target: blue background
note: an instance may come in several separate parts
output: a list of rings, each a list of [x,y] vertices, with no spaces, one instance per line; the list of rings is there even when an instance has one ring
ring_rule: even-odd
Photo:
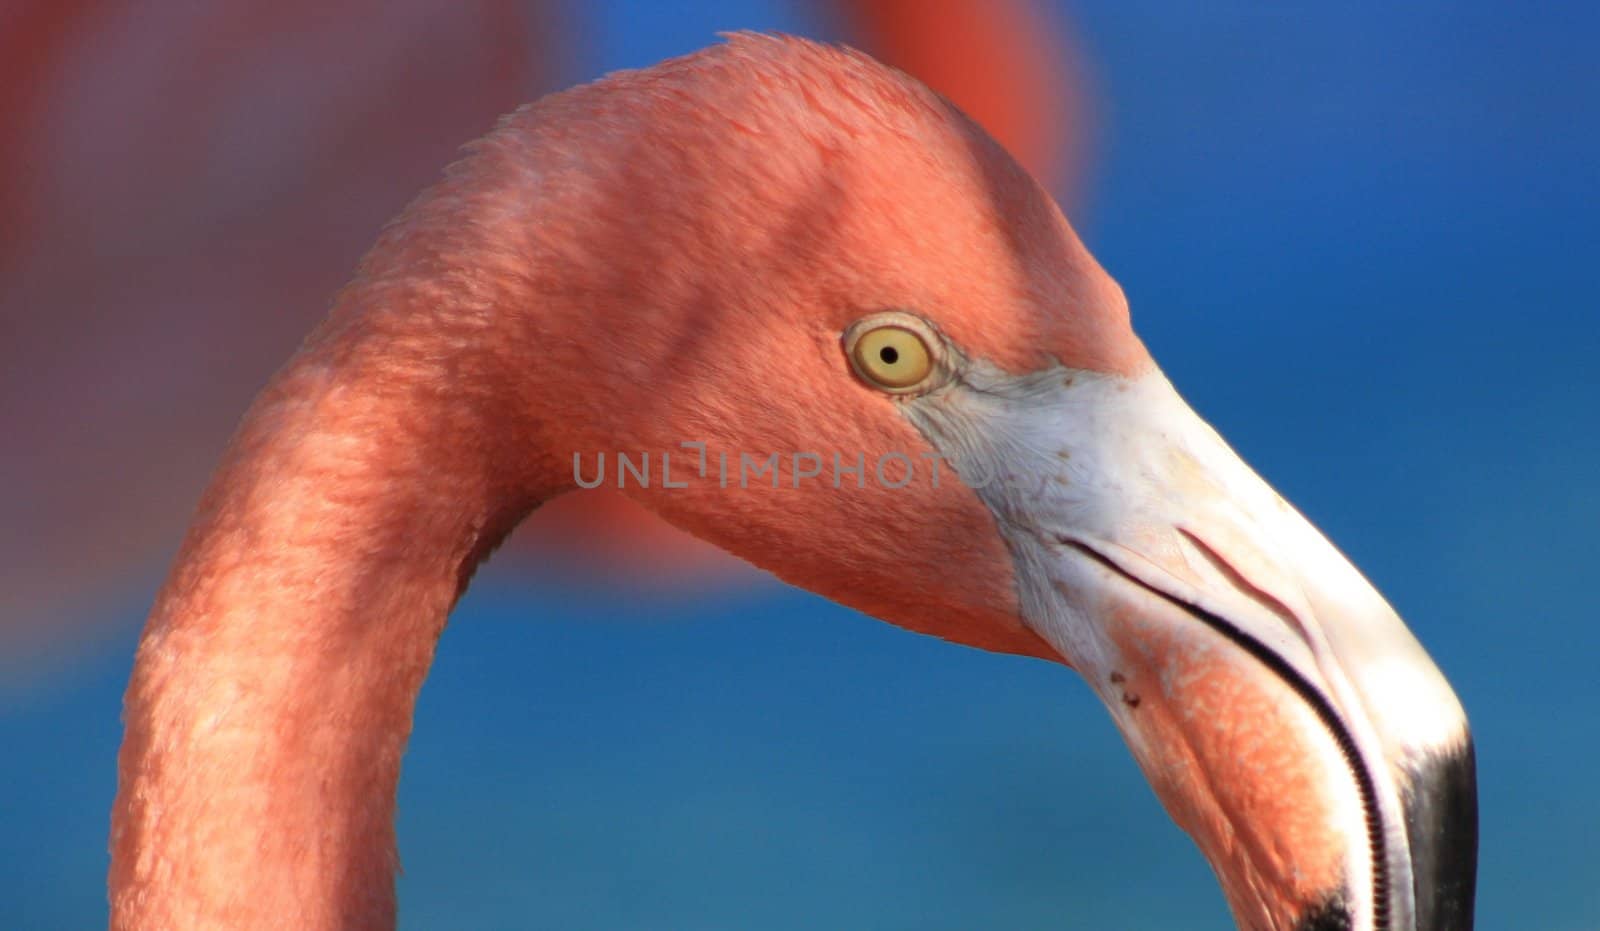
[[[1458,689],[1477,730],[1483,813],[1480,928],[1600,929],[1600,634],[1592,599],[1600,520],[1600,280],[1600,4],[1083,2],[1066,7],[1090,59],[1100,123],[1098,161],[1074,222],[1131,298],[1136,325],[1175,383],[1249,460],[1347,551],[1408,620]],[[904,634],[777,583],[737,595],[672,598],[495,574],[458,609],[423,697],[401,790],[402,926],[413,928],[1228,928],[1231,923],[1205,863],[1164,816],[1101,709],[1071,672]],[[125,634],[93,656],[3,699],[0,715],[0,928],[68,928],[104,923],[103,872],[120,698],[149,590],[127,600]],[[727,1],[688,5],[612,0],[582,12],[584,77],[694,49],[728,28],[823,32],[826,22],[801,4]]]

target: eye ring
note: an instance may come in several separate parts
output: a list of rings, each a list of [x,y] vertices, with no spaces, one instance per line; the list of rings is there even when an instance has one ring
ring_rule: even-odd
[[[843,334],[844,349],[854,371],[868,385],[888,393],[904,395],[922,393],[944,382],[948,376],[947,355],[944,342],[929,324],[917,316],[905,312],[889,311],[869,315],[854,322]]]

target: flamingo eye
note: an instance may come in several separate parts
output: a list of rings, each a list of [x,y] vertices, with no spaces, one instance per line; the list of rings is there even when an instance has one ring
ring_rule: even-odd
[[[904,314],[892,313],[874,315],[857,322],[845,335],[845,348],[855,372],[869,384],[892,393],[910,393],[927,387],[938,369],[940,360],[937,339],[921,321]]]

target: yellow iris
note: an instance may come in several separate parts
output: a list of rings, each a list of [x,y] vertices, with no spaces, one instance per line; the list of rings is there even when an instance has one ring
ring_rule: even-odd
[[[861,334],[854,342],[853,353],[856,368],[864,378],[882,387],[893,390],[902,390],[919,384],[929,376],[933,368],[933,358],[929,348],[918,334],[901,326],[883,325]]]

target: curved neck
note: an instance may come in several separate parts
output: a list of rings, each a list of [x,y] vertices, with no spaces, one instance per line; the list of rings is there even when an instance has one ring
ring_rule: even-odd
[[[478,311],[439,308],[424,289],[366,288],[347,293],[332,317],[256,402],[224,458],[149,619],[127,695],[119,790],[113,815],[110,891],[113,928],[385,928],[394,925],[394,801],[413,706],[446,617],[476,565],[540,499],[539,463],[510,411]]]

